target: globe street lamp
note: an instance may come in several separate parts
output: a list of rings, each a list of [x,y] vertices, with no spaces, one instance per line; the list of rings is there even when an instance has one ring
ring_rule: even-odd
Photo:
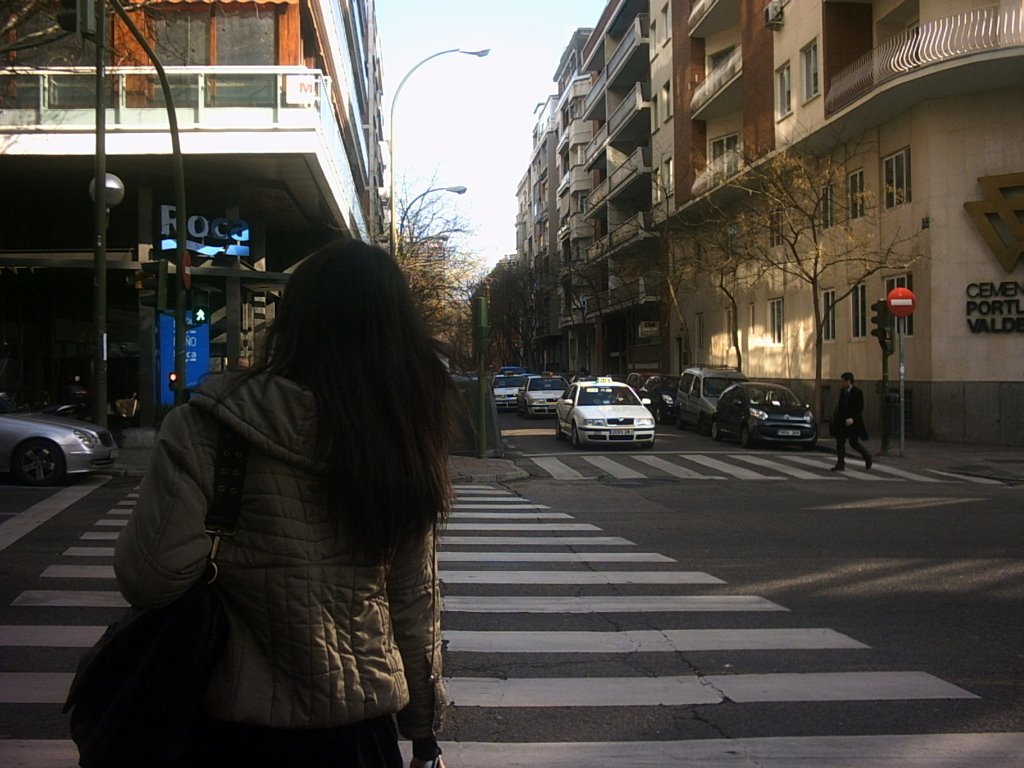
[[[96,425],[107,427],[107,308],[106,229],[110,208],[122,202],[125,194],[124,184],[118,176],[110,173],[103,173],[103,191],[97,190],[97,177],[90,181],[89,192],[98,212],[102,210],[102,219],[97,212],[96,232],[94,247],[94,325],[96,341],[92,381],[92,412]]]
[[[433,59],[446,54],[458,53],[478,57],[486,57],[491,49],[484,49],[476,51],[466,51],[457,48],[440,51],[424,58],[412,67],[404,76],[397,87],[391,102],[389,121],[390,130],[389,151],[390,195],[389,201],[390,213],[390,230],[389,243],[391,256],[395,255],[397,242],[396,189],[395,146],[396,142],[395,119],[395,108],[402,88],[411,75],[424,64]]]
[[[410,210],[412,210],[417,202],[429,194],[437,192],[448,192],[459,195],[465,194],[467,190],[467,186],[457,185],[458,186],[440,187],[432,188],[428,189],[414,197],[409,203],[405,205],[402,214],[402,219],[401,226],[392,228],[391,251],[392,256],[396,255],[397,251],[397,237],[404,229],[405,220]],[[392,220],[394,223],[394,211],[392,214]]]

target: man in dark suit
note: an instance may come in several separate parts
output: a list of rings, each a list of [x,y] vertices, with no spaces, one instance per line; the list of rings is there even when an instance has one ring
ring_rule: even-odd
[[[841,375],[842,389],[832,419],[833,434],[836,440],[837,463],[831,471],[843,471],[845,467],[846,442],[865,459],[865,469],[870,469],[873,463],[872,455],[861,445],[860,440],[868,437],[863,418],[864,399],[862,391],[854,385],[854,375],[850,372],[846,372]]]

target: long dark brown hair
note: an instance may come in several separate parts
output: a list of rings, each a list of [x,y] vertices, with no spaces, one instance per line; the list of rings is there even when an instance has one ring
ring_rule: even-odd
[[[454,386],[423,323],[400,268],[387,252],[354,239],[330,244],[301,262],[288,282],[268,337],[267,359],[262,369],[288,378],[313,390],[318,407],[320,447],[330,464],[329,501],[344,518],[359,550],[383,563],[406,543],[424,534],[447,515],[451,492],[448,454],[454,431],[450,408],[456,396]]]

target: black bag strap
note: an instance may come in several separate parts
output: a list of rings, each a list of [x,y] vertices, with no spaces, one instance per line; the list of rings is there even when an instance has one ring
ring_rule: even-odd
[[[212,582],[216,577],[216,565],[215,560],[222,536],[232,536],[237,529],[237,524],[241,509],[242,493],[245,479],[249,445],[247,441],[235,431],[222,424],[220,428],[214,472],[214,485],[213,494],[208,503],[205,525],[206,530],[213,540],[208,562],[211,567],[208,582]]]

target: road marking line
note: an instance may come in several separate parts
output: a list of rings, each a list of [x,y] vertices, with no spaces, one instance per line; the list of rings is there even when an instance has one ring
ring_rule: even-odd
[[[680,455],[681,458],[696,463],[741,480],[784,480],[780,477],[765,475],[742,467],[738,467],[711,457],[700,454],[688,454],[684,455]]]
[[[553,479],[562,480],[580,480],[593,479],[583,475],[560,460],[552,457],[533,457],[531,460],[543,470],[549,473]]]
[[[548,506],[534,504],[525,500],[514,503],[454,503],[451,508],[455,509],[470,510],[470,509],[481,510],[515,510],[520,511],[533,509],[538,510],[548,509]]]
[[[12,603],[12,605],[40,607],[115,607],[119,608],[128,607],[128,603],[118,591],[104,590],[25,590]]]
[[[129,520],[125,519],[99,519],[94,524],[95,526],[104,527],[118,527],[122,528],[127,526]]]
[[[2,625],[0,629],[0,646],[9,647],[64,647],[87,648],[92,646],[99,638],[105,630],[106,626],[64,625]]]
[[[673,559],[659,553],[639,552],[495,552],[491,551],[477,552],[444,551],[439,553],[438,557],[441,562],[567,562],[584,563],[599,562],[664,563],[677,562]]]
[[[112,509],[107,512],[107,515],[114,516],[121,516],[130,517],[133,513],[134,510],[122,509]]]
[[[888,474],[905,479],[922,482],[941,483],[949,482],[948,481],[935,478],[925,475],[904,470],[874,461],[871,472],[879,472]]]
[[[542,520],[558,520],[573,519],[572,515],[566,513],[556,512],[529,512],[519,513],[518,512],[457,512],[449,515],[449,519],[507,519]]]
[[[540,522],[536,523],[522,522],[494,523],[474,522],[476,523],[448,523],[445,527],[445,531],[577,531],[601,531],[599,527],[591,524],[579,523],[560,523]]]
[[[975,695],[925,672],[891,672],[793,673],[754,675],[671,676],[634,678],[526,678],[504,679],[465,677],[448,678],[445,683],[453,705],[466,707],[679,706],[722,703],[847,701],[942,699],[977,699]]]
[[[471,545],[476,546],[517,546],[521,545],[532,546],[636,546],[634,542],[624,538],[611,536],[594,536],[590,537],[576,536],[543,537],[538,536],[439,536],[439,546]]]
[[[448,651],[479,653],[611,653],[719,651],[729,650],[864,649],[869,647],[833,630],[822,628],[796,628],[792,629],[713,629],[691,630],[636,630],[616,632],[581,631],[473,631],[451,630],[443,632]]]
[[[110,480],[110,476],[88,476],[75,485],[60,490],[16,515],[0,523],[0,551],[4,550],[61,512]]]
[[[646,456],[632,456],[631,458],[648,465],[655,469],[678,478],[684,479],[701,480],[724,480],[724,477],[713,475],[706,475],[678,465],[656,456]]]
[[[986,477],[975,476],[940,470],[934,469],[927,469],[926,471],[959,480],[978,484],[989,485],[1005,485],[1004,481],[994,479]]]
[[[95,541],[108,540],[112,541],[117,539],[119,535],[119,532],[85,532],[80,537],[81,540],[93,540]]]
[[[788,611],[784,607],[760,597],[727,595],[719,596],[644,595],[638,596],[518,596],[514,595],[496,596],[448,596],[442,598],[445,612],[486,613],[545,613],[568,614],[594,613],[725,612],[747,612]]]
[[[76,557],[114,557],[114,547],[82,547],[70,546],[62,554],[63,556]]]
[[[23,672],[0,672],[0,703],[9,704],[63,704],[66,699],[73,675],[69,673]]]
[[[116,578],[113,565],[50,565],[41,573],[41,578],[89,578],[112,579]]]
[[[657,571],[604,571],[600,572],[588,571],[493,571],[443,570],[439,573],[441,581],[447,584],[586,584],[724,584],[721,580],[704,572]]]
[[[854,469],[848,465],[843,472],[839,472],[829,473],[833,475],[849,477],[860,480],[872,480],[886,482],[902,482],[902,480],[894,477],[886,477],[864,471]],[[821,460],[809,457],[799,456],[793,456],[790,460],[794,462],[813,467],[817,469],[827,471],[829,463],[834,459]]]
[[[582,456],[583,460],[617,479],[646,479],[646,476],[641,473],[627,467],[621,463],[604,456]]]
[[[809,472],[805,470],[787,466],[779,462],[753,455],[732,454],[731,458],[737,459],[764,468],[779,472],[798,479],[811,480],[818,480],[829,479],[829,475]]]

